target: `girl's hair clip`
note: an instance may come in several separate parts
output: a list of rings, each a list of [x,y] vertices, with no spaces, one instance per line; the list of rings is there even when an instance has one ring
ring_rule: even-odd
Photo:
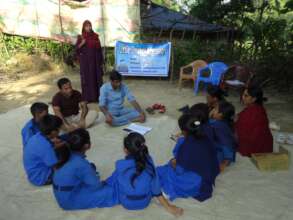
[[[196,121],[195,120],[194,125],[199,126],[201,124],[200,121]]]

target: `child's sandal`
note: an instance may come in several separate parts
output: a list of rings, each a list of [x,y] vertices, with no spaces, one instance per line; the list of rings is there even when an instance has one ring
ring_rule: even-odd
[[[165,113],[166,111],[166,107],[163,105],[162,104],[160,110],[159,108],[159,113]]]
[[[153,108],[152,107],[148,107],[147,109],[146,107],[146,111],[150,114],[154,114],[155,112]]]
[[[161,109],[160,108],[161,105],[157,103],[156,103],[151,107],[155,110]]]

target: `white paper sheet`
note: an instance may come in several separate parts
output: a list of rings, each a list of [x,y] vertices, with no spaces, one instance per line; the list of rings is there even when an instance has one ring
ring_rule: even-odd
[[[130,132],[136,132],[141,134],[144,135],[150,131],[152,130],[152,128],[139,125],[135,124],[136,123],[132,123],[126,128],[122,130],[124,130]]]
[[[243,85],[246,84],[238,80],[227,80],[225,81],[228,85],[237,86]]]

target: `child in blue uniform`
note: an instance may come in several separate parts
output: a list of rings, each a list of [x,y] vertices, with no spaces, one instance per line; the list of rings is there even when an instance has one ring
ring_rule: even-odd
[[[170,200],[173,200],[177,198],[185,198],[192,197],[200,201],[204,201],[212,196],[213,186],[215,182],[215,179],[219,172],[219,167],[215,147],[213,143],[205,133],[205,129],[203,128],[204,114],[200,108],[193,108],[193,114],[184,114],[178,119],[179,126],[184,136],[184,140],[183,141],[179,139],[177,143],[177,150],[175,154],[175,158],[171,160],[168,164],[158,167],[157,170],[160,180],[163,192],[169,196]]]
[[[209,108],[208,104],[202,103],[198,103],[196,104],[195,104],[190,108],[189,112],[192,116],[194,114],[196,117],[199,113],[202,120],[202,127],[203,131],[208,138],[212,141],[214,142],[215,136],[214,131],[209,122],[209,117],[210,111],[209,113]]]
[[[209,108],[207,104],[203,103],[197,103],[190,107],[191,108],[188,107],[183,114],[188,114],[193,115],[193,111],[195,115],[196,115],[200,113],[201,114],[200,116],[202,120],[202,126],[201,126],[205,134],[210,140],[214,141],[215,137],[213,129],[210,125],[209,122]],[[174,158],[176,157],[178,150],[181,145],[185,139],[186,134],[183,133],[187,133],[181,129],[181,132],[177,134],[177,142],[173,150],[173,154]]]
[[[55,197],[60,207],[66,210],[71,210],[110,207],[118,204],[118,199],[112,187],[103,183],[95,169],[95,166],[85,159],[85,153],[90,147],[90,137],[88,131],[81,128],[69,133],[68,140],[69,149],[67,151],[63,151],[60,157],[61,162],[57,166],[53,176],[53,189]]]
[[[207,96],[206,96],[208,107],[209,105],[209,110],[210,112],[217,106],[220,101],[225,101],[225,97],[229,95],[228,94],[218,86],[212,85],[210,85],[207,90]]]
[[[44,103],[38,102],[37,102],[33,104],[32,105],[30,108],[31,113],[33,117],[33,118],[26,123],[21,132],[22,136],[22,141],[24,147],[28,142],[29,139],[34,135],[39,132],[39,129],[38,124],[41,118],[46,115],[48,114],[48,105]]]
[[[58,147],[62,142],[58,137],[59,131],[62,125],[62,121],[59,117],[51,115],[45,115],[40,121],[38,125],[41,132],[39,132],[29,139],[28,143],[23,147],[23,162],[26,173],[29,181],[34,185],[38,186],[50,184],[53,170],[53,168],[58,162],[54,148]]]
[[[152,197],[157,197],[159,201],[164,207],[169,212],[176,216],[182,215],[183,211],[182,209],[170,204],[162,195],[159,180],[154,165],[153,161],[148,152],[147,146],[145,144],[145,140],[143,136],[135,132],[129,134],[124,140],[124,151],[126,155],[125,159],[118,160],[116,163],[116,168],[112,175],[106,180],[106,183],[114,187],[118,195],[119,201],[124,208],[131,210],[137,210],[146,208],[151,201]]]
[[[232,128],[233,124],[233,118],[235,114],[235,110],[234,106],[230,103],[226,101],[220,101],[211,113],[210,124],[214,131],[215,137],[215,143],[217,151],[217,155],[220,166],[222,172],[228,164],[235,161],[236,142]]]

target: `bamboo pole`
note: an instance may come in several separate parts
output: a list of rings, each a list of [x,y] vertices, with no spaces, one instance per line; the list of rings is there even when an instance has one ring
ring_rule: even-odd
[[[5,40],[3,36],[4,36],[2,32],[0,32],[2,43],[3,41],[4,48],[6,53],[8,57],[10,56],[9,52],[7,48]]]
[[[35,46],[38,51],[39,39],[40,35],[39,24],[39,18],[38,11],[36,5],[35,6],[35,12],[37,24],[38,36],[39,37],[35,38]],[[36,4],[36,0],[34,3]]]
[[[58,9],[59,21],[60,25],[61,35],[64,36],[63,23],[62,24],[61,9],[61,0],[59,0],[58,3]],[[64,61],[64,48],[63,41],[61,41],[61,46],[62,52],[61,56],[62,54],[62,61]]]
[[[171,62],[171,71],[170,82],[173,82],[174,78],[174,57],[175,49],[173,48],[175,48],[174,44],[175,46],[175,41],[172,40],[171,43],[171,59],[172,57]]]
[[[161,27],[159,35],[159,40],[161,38],[163,31],[163,29]]]
[[[103,53],[104,63],[106,60],[106,51],[107,53],[106,48],[106,30],[105,32],[106,28],[105,21],[105,16],[104,1],[100,1],[101,15],[102,20],[103,40],[104,47],[102,53]],[[107,65],[105,65],[107,64],[103,65],[103,72],[106,73],[107,71]]]
[[[194,29],[193,34],[192,40],[194,41],[195,40],[196,32]]]
[[[184,39],[186,30],[184,30],[182,34],[181,40],[183,40]]]
[[[171,43],[171,65],[170,78],[170,82],[172,82],[174,77],[174,49],[173,34],[174,30],[172,27],[172,31],[171,29],[169,39]]]
[[[173,33],[174,29],[172,29],[170,33],[171,50],[171,65],[170,78],[170,82],[172,82],[174,77],[174,46],[173,37]]]

